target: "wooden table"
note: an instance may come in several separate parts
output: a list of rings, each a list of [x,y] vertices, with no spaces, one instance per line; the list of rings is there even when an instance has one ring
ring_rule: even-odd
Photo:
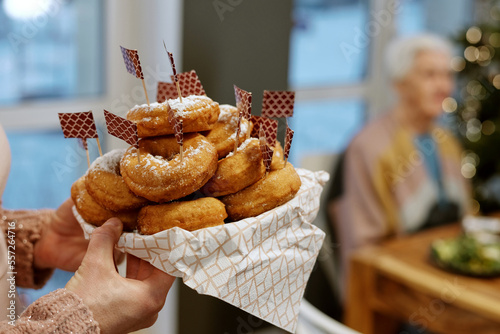
[[[345,320],[347,325],[365,334],[406,334],[397,332],[397,323],[408,322],[420,329],[427,329],[436,333],[471,334],[500,333],[500,278],[488,279],[474,278],[453,274],[437,268],[429,261],[429,248],[432,241],[438,238],[454,237],[460,233],[460,226],[456,224],[429,230],[410,236],[384,243],[379,246],[363,248],[356,252],[351,259],[351,269],[347,289],[346,316]]]

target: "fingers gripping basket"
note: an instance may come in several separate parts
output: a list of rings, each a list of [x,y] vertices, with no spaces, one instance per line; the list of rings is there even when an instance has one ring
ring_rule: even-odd
[[[153,235],[141,235],[137,233],[123,233],[119,241],[117,248],[149,262],[161,270],[173,276],[181,277],[185,284],[199,293],[217,297],[262,319],[291,332],[295,332],[300,304],[306,285],[322,244],[325,234],[311,223],[318,214],[321,190],[329,177],[326,172],[313,172],[303,169],[296,169],[302,181],[302,187],[293,199],[281,206],[258,216],[223,225],[190,232],[176,227]],[[87,237],[96,227],[85,222],[74,209],[75,213]]]

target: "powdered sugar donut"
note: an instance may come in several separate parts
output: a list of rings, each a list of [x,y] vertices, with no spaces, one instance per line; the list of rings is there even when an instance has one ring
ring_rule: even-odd
[[[166,202],[181,198],[201,188],[213,175],[217,168],[217,152],[214,146],[203,136],[199,134],[186,134],[184,138],[183,153],[183,161],[180,157],[180,148],[174,136],[168,136],[140,139],[139,144],[140,158],[139,162],[136,148],[130,147],[125,153],[121,161],[120,170],[125,182],[133,193],[155,202]]]
[[[174,134],[175,132],[168,120],[169,109],[172,108],[176,114],[183,122],[183,132],[185,133],[211,130],[217,121],[219,114],[219,107],[218,103],[205,96],[192,95],[187,97],[182,97],[182,104],[179,99],[174,99],[161,103],[151,103],[149,107],[147,104],[134,106],[127,114],[127,118],[137,124],[138,136],[141,138],[165,135]]]
[[[225,204],[228,215],[231,220],[235,221],[249,217],[253,217],[279,206],[287,202],[294,197],[300,188],[301,184],[300,178],[292,165],[288,162],[285,167],[281,169],[271,171],[265,177],[248,187],[238,192],[221,198],[221,201]]]
[[[164,204],[144,206],[141,210],[138,217],[138,229],[139,233],[149,235],[174,227],[179,227],[189,231],[193,231],[198,229],[221,225],[223,225],[227,214],[223,203],[216,199],[211,197],[205,197],[194,200],[174,202]]]
[[[213,129],[205,135],[209,141],[213,143],[217,150],[219,159],[223,158],[234,149],[236,137],[236,131],[238,123],[239,113],[237,108],[233,106],[225,104],[226,105],[220,105],[220,112],[217,123],[215,124]],[[251,131],[252,123],[243,118],[241,122],[241,128],[238,140],[238,146],[248,138],[249,138]]]
[[[108,210],[117,211],[129,210],[142,207],[149,202],[146,199],[135,195],[130,190],[124,181],[120,173],[120,161],[126,149],[120,150],[113,150],[98,158],[94,161],[87,172],[85,180],[86,188],[90,195],[100,204]]]
[[[71,197],[78,212],[85,221],[96,226],[100,226],[106,222],[110,218],[115,217],[119,218],[123,224],[123,229],[130,232],[136,228],[137,220],[139,209],[125,211],[115,212],[107,209],[102,206],[87,192],[85,184],[85,176],[82,176],[81,178],[74,182],[71,188]]]
[[[218,197],[235,193],[247,187],[261,179],[265,173],[265,168],[262,157],[259,140],[255,138],[249,138],[240,146],[235,154],[229,153],[226,158],[219,160],[217,170],[213,177],[207,182],[201,190],[204,195]]]

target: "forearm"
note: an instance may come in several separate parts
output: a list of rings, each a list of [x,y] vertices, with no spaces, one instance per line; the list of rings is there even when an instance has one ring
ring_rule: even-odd
[[[35,268],[34,263],[34,250],[36,242],[40,239],[41,234],[46,225],[50,222],[53,210],[4,210],[0,209],[0,226],[5,236],[7,242],[8,256],[12,254],[14,261],[14,268],[9,268],[9,271],[16,272],[16,282],[18,286],[29,288],[39,288],[43,286],[50,277],[53,271],[52,269],[46,269],[40,270]],[[8,259],[0,259],[3,261]]]
[[[95,320],[91,311],[82,301],[77,295],[65,289],[59,289],[38,299],[26,309],[16,321],[7,322],[9,321],[0,322],[0,332],[12,334],[23,333],[52,333],[56,334],[77,333],[85,333],[89,334],[100,333],[99,324]]]

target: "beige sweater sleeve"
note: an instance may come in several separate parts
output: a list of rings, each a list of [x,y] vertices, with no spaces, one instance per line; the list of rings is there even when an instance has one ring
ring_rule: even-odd
[[[84,333],[89,334],[100,333],[99,324],[94,319],[92,313],[77,295],[65,289],[59,289],[40,298],[32,304],[22,313],[20,317],[15,323],[6,321],[0,322],[0,333],[16,334],[27,333],[33,333],[42,334],[49,333],[53,334]]]
[[[41,288],[47,281],[53,273],[53,269],[46,269],[40,270],[35,268],[33,264],[34,258],[33,253],[35,244],[39,239],[44,226],[50,221],[50,216],[54,212],[51,210],[4,210],[0,209],[0,227],[5,236],[9,247],[15,247],[11,249],[15,254],[15,270],[9,270],[17,272],[16,279],[16,285],[25,288]],[[11,244],[8,243],[13,240]]]

